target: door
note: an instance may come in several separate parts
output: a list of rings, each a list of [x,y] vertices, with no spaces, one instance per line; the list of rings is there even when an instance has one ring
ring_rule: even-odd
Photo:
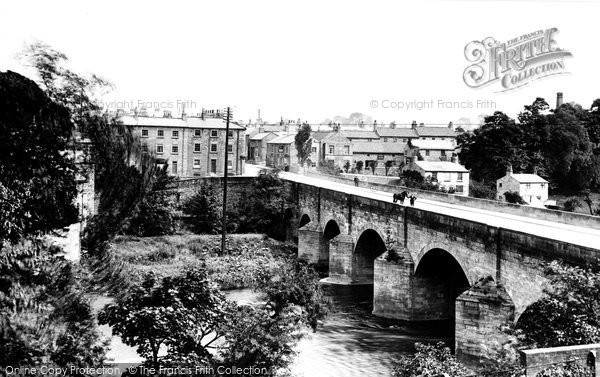
[[[211,161],[210,172],[216,174],[217,170],[217,160],[215,159],[211,159]]]

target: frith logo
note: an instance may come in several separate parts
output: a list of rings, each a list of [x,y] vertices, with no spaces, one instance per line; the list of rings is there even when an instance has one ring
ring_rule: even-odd
[[[467,60],[472,64],[465,69],[463,76],[464,81],[469,87],[478,88],[498,81],[501,87],[500,92],[519,88],[543,77],[568,73],[565,69],[564,58],[572,56],[570,52],[562,49],[557,46],[554,36],[558,31],[557,27],[544,30],[540,30],[515,38],[503,44],[491,37],[486,38],[481,41],[473,41],[466,45],[464,53]]]

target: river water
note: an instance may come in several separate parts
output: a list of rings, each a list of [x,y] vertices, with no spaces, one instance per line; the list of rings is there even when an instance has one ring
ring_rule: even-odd
[[[293,374],[298,377],[315,377],[390,376],[394,363],[400,356],[413,354],[415,342],[450,341],[446,330],[423,325],[404,325],[375,317],[370,314],[372,298],[372,286],[352,286],[324,283],[323,287],[331,303],[331,312],[320,325],[317,332],[309,334],[298,343],[298,354],[292,368]],[[112,362],[125,363],[137,363],[142,361],[133,348],[122,343],[119,337],[112,336],[109,326],[100,326],[103,335],[111,338],[110,350],[107,356]],[[249,289],[241,289],[225,292],[228,299],[243,304],[251,304],[264,301],[264,296]],[[93,302],[94,309],[98,310],[113,300],[107,297],[96,297]]]

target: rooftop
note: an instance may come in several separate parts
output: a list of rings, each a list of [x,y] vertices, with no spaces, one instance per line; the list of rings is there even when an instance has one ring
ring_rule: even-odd
[[[270,141],[267,142],[267,144],[290,144],[295,142],[295,135],[283,135],[285,136],[280,136],[275,138]]]
[[[118,119],[123,122],[123,124],[136,127],[166,127],[189,128],[199,128],[222,129],[226,129],[226,124],[222,119],[216,118],[207,118],[203,119],[198,117],[189,117],[185,119],[177,118],[149,117],[144,117],[124,116]],[[232,130],[244,130],[245,128],[240,126],[234,122],[230,122],[229,128]]]
[[[536,174],[512,174],[511,177],[521,183],[546,183],[549,182]]]
[[[261,132],[263,133],[258,133],[250,137],[250,140],[261,140],[270,135],[272,135],[276,136],[278,135],[272,132]]]
[[[425,171],[430,172],[469,172],[465,167],[457,163],[446,161],[415,161],[414,164],[415,164]]]
[[[379,135],[376,132],[372,131],[350,130],[341,130],[340,133],[344,136],[349,139],[379,139]]]
[[[416,137],[418,136],[415,130],[411,128],[382,128],[384,127],[376,129],[377,134],[381,137],[396,137],[405,138]]]
[[[451,128],[445,127],[431,127],[421,126],[414,129],[419,137],[456,137],[457,133]]]
[[[451,140],[420,140],[416,139],[414,140],[410,140],[409,144],[420,149],[439,150],[454,150],[456,147],[452,144]]]
[[[312,138],[313,138],[320,141],[321,140],[325,137],[331,132],[329,131],[316,131],[318,132],[314,132],[311,134]]]
[[[353,142],[352,145],[352,153],[362,153],[385,154],[404,154],[405,143],[395,143],[373,142]]]

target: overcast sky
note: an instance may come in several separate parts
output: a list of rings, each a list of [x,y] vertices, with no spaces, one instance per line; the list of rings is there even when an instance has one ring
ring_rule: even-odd
[[[556,91],[564,91],[565,101],[575,101],[587,107],[600,95],[600,52],[598,48],[600,1],[362,1],[205,1],[6,1],[0,4],[0,70],[25,71],[15,57],[25,44],[38,39],[67,54],[75,70],[95,73],[113,82],[117,88],[105,97],[107,103],[126,105],[148,102],[162,102],[177,107],[177,101],[188,101],[188,113],[195,113],[204,108],[236,107],[235,119],[256,118],[257,109],[261,109],[264,119],[275,121],[281,117],[318,122],[336,115],[362,112],[381,122],[410,123],[413,119],[427,124],[444,123],[464,117],[476,120],[479,114],[502,110],[514,116],[537,96],[544,97],[554,106]],[[463,81],[463,72],[469,64],[463,54],[467,43],[489,37],[505,42],[538,29],[559,28],[555,39],[559,47],[571,52],[573,57],[565,59],[565,68],[571,74],[549,77],[513,91],[500,93],[498,85],[476,89],[468,88]],[[421,110],[396,110],[380,107],[386,101],[434,101],[434,107]],[[471,101],[473,108],[441,108],[440,101]],[[495,108],[478,108],[476,100],[495,102]],[[371,100],[380,104],[373,109]]]

